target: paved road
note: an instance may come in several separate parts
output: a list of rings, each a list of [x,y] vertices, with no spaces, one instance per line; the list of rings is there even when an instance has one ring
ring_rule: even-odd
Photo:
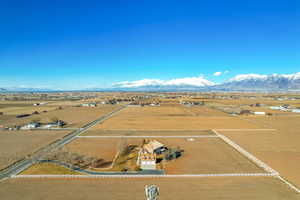
[[[55,141],[47,146],[44,147],[22,160],[12,165],[1,171],[0,172],[0,180],[11,177],[23,171],[30,166],[35,163],[40,159],[41,159],[50,152],[60,147],[61,147],[75,139],[79,135],[85,132],[92,127],[106,120],[127,107],[129,105],[125,105],[109,113],[90,123],[86,125],[80,129],[76,130],[62,138]]]
[[[114,176],[125,175],[162,175],[165,173],[164,170],[150,170],[136,171],[118,172],[100,172],[87,170],[79,168],[80,167],[73,166],[67,163],[65,163],[58,161],[41,160],[37,162],[40,163],[53,163],[57,165],[59,165],[65,168],[88,175],[110,175]],[[17,177],[19,176],[21,175],[17,175]],[[36,177],[35,175],[32,177]],[[40,176],[43,177],[43,176],[44,175]],[[26,174],[25,176],[27,176]],[[30,174],[29,176],[31,176]],[[79,174],[78,176],[80,176]]]

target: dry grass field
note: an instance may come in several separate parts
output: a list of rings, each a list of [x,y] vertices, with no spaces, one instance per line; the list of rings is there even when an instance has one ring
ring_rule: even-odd
[[[154,138],[169,147],[173,147],[174,148],[179,147],[184,150],[183,156],[176,160],[168,162],[165,166],[166,172],[168,174],[197,174],[220,173],[264,173],[264,171],[258,167],[231,147],[218,138],[195,138],[194,141],[189,141],[185,138]],[[72,152],[75,152],[84,155],[93,156],[106,161],[112,161],[118,150],[118,145],[124,142],[129,145],[141,145],[143,138],[128,138],[124,139],[118,138],[80,138],[65,146],[65,148]]]
[[[4,168],[10,164],[11,164],[27,155],[32,153],[45,145],[49,144],[57,139],[62,137],[68,133],[64,131],[19,131],[15,132],[11,131],[1,131],[0,134],[0,169]]]
[[[111,129],[133,129],[144,130],[171,129],[186,130],[207,129],[240,128],[261,128],[256,125],[240,119],[237,117],[228,116],[224,116],[224,113],[212,109],[206,108],[202,108],[206,111],[201,111],[202,113],[201,115],[197,116],[191,111],[187,111],[188,109],[179,104],[169,104],[167,105],[163,105],[159,107],[130,107],[124,110],[117,115],[109,119],[103,123],[93,128],[92,130]],[[207,111],[207,116],[203,114]],[[218,115],[214,114],[216,113],[221,113]],[[200,112],[199,110],[196,112]]]
[[[75,140],[64,147],[66,150],[84,155],[92,156],[100,159],[100,158],[105,160],[108,161],[112,161],[118,151],[118,145],[120,141],[121,140],[108,138],[98,139],[81,138]]]
[[[216,135],[210,130],[134,130],[130,129],[132,130],[94,130],[88,131],[82,134],[82,136],[186,136],[205,135]]]
[[[13,115],[6,115],[0,116],[0,125],[8,126],[28,123],[34,119],[40,119],[41,121],[46,123],[51,121],[51,119],[56,118],[57,118],[64,121],[68,123],[67,127],[72,127],[79,128],[88,123],[93,121],[102,116],[112,111],[118,107],[119,106],[114,106],[107,105],[103,106],[94,108],[74,107],[66,107],[61,110],[53,110],[45,113],[41,113],[37,115],[32,115],[28,117],[18,119]],[[41,108],[43,107],[38,107]]]
[[[6,115],[13,115],[26,114],[26,113],[30,114],[36,111],[38,112],[47,111],[51,111],[56,109],[58,107],[50,106],[19,106],[13,105],[15,106],[3,107],[5,108],[0,108],[0,112],[2,112]]]
[[[32,165],[30,168],[29,168],[22,172],[21,175],[45,175],[43,174],[52,175],[57,175],[61,174],[68,175],[80,175],[81,173],[71,170],[68,169],[55,164],[49,163],[40,163]]]
[[[300,106],[300,105],[299,101],[291,100],[286,100],[282,101],[270,99],[263,98],[251,99],[244,98],[242,99],[214,99],[206,100],[209,102],[226,105],[247,105],[259,103],[268,105],[269,106],[276,106],[280,105],[287,104],[298,106]]]
[[[292,116],[278,116],[272,117],[249,118],[253,121],[260,124],[277,129],[277,131],[270,132],[260,131],[245,132],[241,131],[237,132],[230,132],[226,131],[221,133],[227,136],[234,141],[265,162],[269,165],[276,170],[280,172],[280,174],[291,182],[300,187],[300,147],[299,143],[300,139],[300,117]]]
[[[10,179],[0,183],[0,195],[2,199],[9,200],[33,200],[37,199],[50,200],[64,200],[68,199],[77,200],[137,200],[146,199],[144,189],[145,185],[154,184],[160,186],[160,200],[197,200],[201,199],[210,200],[284,200],[300,200],[299,194],[292,191],[277,179],[269,177],[215,177],[213,178],[132,178],[128,179],[120,178],[88,179]]]
[[[194,106],[192,107],[182,106],[182,109],[188,113],[189,113],[193,116],[197,116],[210,117],[217,117],[222,116],[220,117],[226,116],[224,117],[228,116],[228,114],[220,111],[218,110],[212,109],[208,107],[204,106]]]

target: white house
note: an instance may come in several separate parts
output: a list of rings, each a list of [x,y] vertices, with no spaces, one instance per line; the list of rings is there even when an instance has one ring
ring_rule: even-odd
[[[296,109],[292,110],[292,112],[296,113],[300,113],[300,109]]]
[[[266,112],[259,112],[257,111],[253,113],[256,115],[266,115]]]
[[[154,153],[149,153],[143,149],[141,149],[139,153],[138,159],[137,161],[137,165],[143,170],[156,170],[156,154]]]
[[[27,130],[36,128],[40,127],[40,123],[34,122],[32,123],[30,123],[21,127],[22,130]]]

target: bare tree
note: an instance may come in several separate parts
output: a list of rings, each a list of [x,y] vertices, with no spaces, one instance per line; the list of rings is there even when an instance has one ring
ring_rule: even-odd
[[[120,154],[124,154],[126,152],[128,145],[127,140],[125,138],[121,138],[121,139],[118,145],[118,151]]]

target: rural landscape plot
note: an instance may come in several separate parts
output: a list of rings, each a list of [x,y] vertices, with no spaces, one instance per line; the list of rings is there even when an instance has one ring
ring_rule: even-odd
[[[73,107],[67,107],[60,109],[56,107],[49,111],[45,112],[40,112],[39,114],[35,114],[25,118],[16,119],[16,115],[12,115],[8,114],[6,115],[0,116],[0,125],[4,126],[21,125],[28,123],[37,119],[43,123],[51,122],[55,118],[65,121],[68,124],[64,127],[79,128],[88,123],[102,116],[103,115],[109,113],[120,106],[113,106],[107,105],[95,108]],[[29,113],[33,112],[37,109],[32,109]],[[42,107],[38,110],[45,110]]]
[[[4,182],[0,182],[0,194],[4,199],[9,200],[21,199],[25,200],[40,199],[50,200],[54,199],[58,200],[73,199],[79,200],[89,198],[89,200],[97,200],[100,198],[104,200],[109,200],[113,199],[120,200],[132,200],[145,199],[144,186],[150,184],[155,184],[161,188],[160,195],[160,199],[165,199],[180,200],[184,199],[195,200],[203,199],[214,200],[251,200],[255,199],[260,200],[299,200],[299,195],[292,191],[278,180],[270,177],[235,177],[231,178],[225,177],[214,177],[212,178],[127,178],[105,178],[93,179],[95,178],[81,179],[77,178],[71,179],[11,179]]]
[[[123,129],[152,130],[166,129],[181,130],[214,129],[229,128],[261,128],[256,125],[246,121],[240,119],[240,118],[227,115],[224,116],[224,113],[210,114],[210,113],[215,113],[217,111],[211,109],[205,108],[205,112],[208,112],[208,117],[203,114],[198,116],[193,112],[187,112],[183,106],[179,104],[174,104],[170,105],[163,105],[159,107],[130,107],[122,112],[118,115],[95,127],[91,130],[112,129]]]
[[[156,140],[169,147],[177,147],[183,150],[184,152],[181,157],[173,161],[166,163],[162,168],[165,172],[165,174],[176,174],[180,175],[191,174],[197,175],[198,174],[240,174],[265,173],[263,169],[260,168],[220,139],[218,138],[194,138],[190,141],[188,137],[184,138],[161,138],[151,138],[151,140]],[[143,141],[143,136],[139,138],[79,138],[64,147],[64,151],[74,152],[81,155],[92,156],[105,162],[114,164],[113,162],[119,150],[119,145],[124,142],[129,145],[141,145]],[[40,174],[44,174],[45,172],[41,170]],[[110,172],[112,169],[108,169]],[[30,174],[27,171],[26,174]],[[34,172],[36,175],[37,171]]]
[[[239,131],[221,131],[221,133],[227,136],[234,141],[238,143],[259,158],[263,160],[268,164],[278,171],[285,177],[293,183],[299,187],[300,185],[299,167],[300,157],[299,139],[300,139],[299,129],[300,127],[299,123],[300,117],[292,117],[281,116],[283,117],[263,118],[259,118],[255,119],[257,123],[265,124],[274,128],[277,131],[258,131],[246,132],[241,130]]]
[[[69,133],[65,131],[44,131],[38,131],[18,131],[14,132],[10,131],[0,131],[0,169],[4,168],[9,165],[17,161],[26,157],[26,156],[31,154],[40,148],[45,146],[62,137]]]
[[[296,191],[288,184],[298,185],[297,169],[291,166],[297,164],[297,141],[290,142],[288,146],[284,136],[298,138],[294,129],[288,129],[287,121],[294,124],[298,121],[297,115],[272,116],[234,115],[222,111],[207,102],[200,106],[185,106],[176,101],[166,101],[154,106],[144,106],[132,105],[121,107],[126,104],[114,105],[103,105],[95,107],[78,107],[68,106],[40,114],[42,122],[50,121],[52,117],[57,116],[69,124],[63,128],[74,128],[74,132],[81,131],[71,140],[59,148],[55,149],[9,180],[5,180],[1,183],[16,187],[28,181],[28,185],[21,190],[31,191],[35,184],[40,184],[40,193],[46,187],[56,184],[70,183],[68,186],[72,191],[89,180],[95,184],[87,188],[88,193],[96,193],[93,186],[98,185],[105,191],[110,183],[110,190],[112,194],[102,196],[103,199],[134,199],[143,194],[140,190],[135,196],[122,196],[125,191],[138,190],[126,186],[123,191],[117,190],[118,185],[131,181],[142,184],[155,184],[167,191],[178,187],[173,180],[178,180],[193,187],[195,195],[202,195],[208,199],[237,198],[249,199],[253,198],[262,199],[268,198],[293,200],[299,197]],[[29,131],[2,131],[2,138],[5,133],[11,138],[25,134],[29,137],[34,133],[38,137],[33,137],[37,142],[40,135],[52,135],[47,141],[52,142],[56,139],[56,134],[63,136],[72,131],[56,131],[52,130],[46,131],[41,130]],[[224,140],[222,135],[246,150],[256,159],[256,157],[266,163],[270,168],[274,168],[274,173],[264,169],[261,165]],[[13,199],[17,197],[0,190],[0,194],[7,195],[8,199]],[[44,195],[36,192],[37,196],[30,194],[24,198],[36,198]],[[166,193],[162,197],[175,199],[180,196],[173,196]],[[155,144],[162,146],[153,148],[153,154],[147,147]],[[154,164],[142,164],[143,159],[154,161]],[[294,158],[295,163],[285,164],[280,161],[286,161]],[[189,188],[182,186],[179,191],[185,194]],[[17,122],[32,120],[32,116],[26,119],[21,119]],[[80,195],[74,197],[70,193],[70,198],[79,199]],[[219,193],[212,196],[213,188]],[[103,120],[90,123],[103,116]],[[155,152],[161,148],[166,148],[160,153]],[[85,128],[80,128],[89,123],[92,125]],[[270,157],[277,157],[279,161],[270,159]],[[232,192],[240,192],[240,195],[233,195]],[[279,172],[285,178],[280,180]],[[112,111],[116,112],[106,117]],[[49,144],[41,142],[42,146]],[[31,151],[23,156],[30,155]],[[277,191],[270,192],[271,188]],[[270,136],[273,140],[267,140]],[[6,119],[5,123],[10,121]],[[15,153],[15,149],[11,151]]]

